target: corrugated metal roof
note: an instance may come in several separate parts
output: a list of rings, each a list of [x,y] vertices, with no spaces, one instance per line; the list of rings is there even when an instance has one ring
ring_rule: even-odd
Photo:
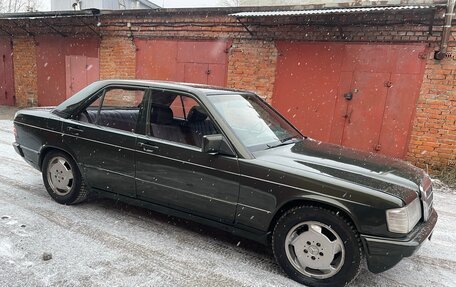
[[[337,14],[362,13],[387,11],[408,10],[430,9],[434,7],[431,6],[391,6],[387,7],[362,7],[352,8],[354,7],[331,9],[320,9],[304,10],[272,11],[250,12],[244,12],[229,14],[230,16],[241,17],[259,17],[282,16],[289,16],[312,15]]]
[[[152,1],[146,0],[140,0],[138,1],[152,9],[161,8],[161,7],[156,4],[151,2]]]

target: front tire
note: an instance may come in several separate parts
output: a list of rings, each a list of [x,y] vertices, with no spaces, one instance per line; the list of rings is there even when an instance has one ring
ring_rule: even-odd
[[[70,205],[79,203],[87,199],[88,190],[84,182],[80,172],[75,162],[68,154],[58,151],[48,152],[43,160],[42,171],[42,176],[45,187],[52,198],[57,202],[61,204],[66,204]]]
[[[337,213],[330,210],[314,206],[299,206],[284,213],[277,223],[273,232],[272,245],[275,258],[287,275],[296,281],[307,286],[345,286],[355,279],[361,269],[362,249],[359,237],[352,223]]]

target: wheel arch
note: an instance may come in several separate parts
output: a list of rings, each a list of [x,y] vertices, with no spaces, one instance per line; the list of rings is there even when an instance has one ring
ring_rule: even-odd
[[[304,205],[316,206],[324,208],[336,212],[352,223],[358,233],[359,231],[359,225],[357,217],[351,212],[348,207],[336,200],[316,198],[299,197],[291,199],[285,202],[278,208],[277,208],[268,228],[268,233],[271,235],[277,222],[283,214],[284,214],[289,210],[296,207]]]
[[[49,152],[55,151],[59,151],[64,153],[71,157],[71,158],[76,164],[79,167],[78,163],[73,154],[64,149],[63,148],[51,145],[43,145],[40,150],[39,153],[38,167],[42,173],[42,168],[44,159]]]

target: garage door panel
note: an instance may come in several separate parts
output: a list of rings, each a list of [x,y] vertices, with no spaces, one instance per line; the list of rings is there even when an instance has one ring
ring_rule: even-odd
[[[341,72],[336,98],[334,113],[332,114],[333,118],[329,142],[337,144],[341,144],[342,139],[343,135],[349,102],[343,95],[353,91],[352,84],[353,72]],[[330,114],[326,116],[331,116]]]
[[[293,123],[305,134],[322,140],[363,150],[379,152],[393,156],[403,157],[407,148],[410,128],[423,75],[425,61],[421,58],[425,49],[424,45],[343,44],[277,42],[280,55],[278,59],[274,95],[272,103]],[[345,93],[352,93],[351,101],[344,98]],[[323,103],[332,103],[333,109],[325,108]],[[335,95],[330,92],[333,88]]]
[[[65,56],[65,65],[66,69],[65,73],[66,79],[66,99],[72,95],[76,92],[83,88],[86,81],[86,74],[81,71],[85,71],[86,65],[86,57],[80,56]]]
[[[70,97],[81,90],[88,85],[98,80],[99,78],[99,59],[91,57],[70,55],[65,57],[65,65],[66,69],[65,73],[66,79],[66,98]]]
[[[12,106],[15,105],[14,80],[13,72],[12,51],[11,39],[6,37],[1,37],[0,40],[0,105],[8,105]]]
[[[380,151],[384,154],[395,157],[401,158],[405,156],[411,125],[420,88],[421,75],[417,74],[393,74],[391,78],[392,85],[388,92],[388,94],[382,126],[381,135],[379,142]]]
[[[165,40],[152,40],[139,39],[135,40],[138,50],[136,57],[137,68],[135,77],[145,79],[164,80],[226,86],[226,78],[227,56],[226,49],[229,42],[225,41],[187,41]]]
[[[426,49],[424,45],[403,45],[401,46],[394,46],[392,49],[394,56],[393,60],[395,65],[391,73],[402,74],[421,74],[423,65],[425,61],[424,57]]]
[[[208,65],[206,64],[190,63],[185,63],[184,66],[184,81],[187,82],[203,84],[207,84],[207,73]]]
[[[136,65],[136,74],[137,78],[144,79],[167,80],[177,80],[176,77],[178,73],[177,66],[173,63],[176,63],[177,45],[177,41],[159,40],[147,40],[137,39],[135,42],[137,48]]]
[[[207,83],[208,85],[221,86],[225,86],[226,84],[226,66],[223,64],[209,64],[208,67],[208,71],[209,71]]]
[[[327,44],[321,45],[283,42],[279,42],[278,47],[281,54],[278,59],[275,89],[273,100],[273,105],[277,107],[283,114],[305,134],[311,137],[321,140],[329,141],[332,121],[332,117],[327,116],[334,114],[335,100],[336,100],[344,45],[334,44]],[[292,105],[296,102],[301,103],[298,105]]]
[[[226,55],[227,41],[180,41],[176,43],[178,43],[177,62],[196,63],[203,63],[226,64]]]
[[[388,90],[383,83],[391,77],[388,73],[374,73],[354,72],[353,91],[354,89],[353,98],[349,104],[347,114],[346,123],[342,140],[342,145],[369,151],[374,151],[378,143],[387,94]]]
[[[180,82],[185,82],[185,63],[176,63],[176,65],[174,65],[175,69],[175,75],[168,80]],[[149,78],[152,79],[154,78]]]
[[[58,104],[67,98],[67,94],[69,90],[67,86],[68,83],[66,73],[67,69],[66,64],[66,56],[73,56],[98,58],[99,44],[99,38],[93,37],[80,38],[70,37],[63,37],[55,35],[41,35],[35,37],[38,44],[36,47],[37,77],[38,99],[38,104],[42,106],[52,106]],[[80,68],[85,71],[85,66]]]
[[[391,71],[393,64],[391,57],[391,45],[349,45],[351,44],[345,46],[345,55],[343,63],[343,71],[361,71],[365,72],[386,73]]]

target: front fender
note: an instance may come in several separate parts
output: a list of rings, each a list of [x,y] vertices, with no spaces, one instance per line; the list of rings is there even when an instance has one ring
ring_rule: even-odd
[[[316,205],[328,208],[337,212],[341,212],[343,216],[347,217],[355,226],[356,229],[359,230],[359,221],[357,215],[352,212],[354,205],[366,205],[359,203],[347,201],[347,202],[342,201],[327,197],[322,195],[312,194],[304,194],[302,195],[296,196],[284,202],[275,210],[273,219],[271,221],[270,226],[270,230],[274,229],[275,222],[279,219],[282,214],[291,208],[302,205]]]

